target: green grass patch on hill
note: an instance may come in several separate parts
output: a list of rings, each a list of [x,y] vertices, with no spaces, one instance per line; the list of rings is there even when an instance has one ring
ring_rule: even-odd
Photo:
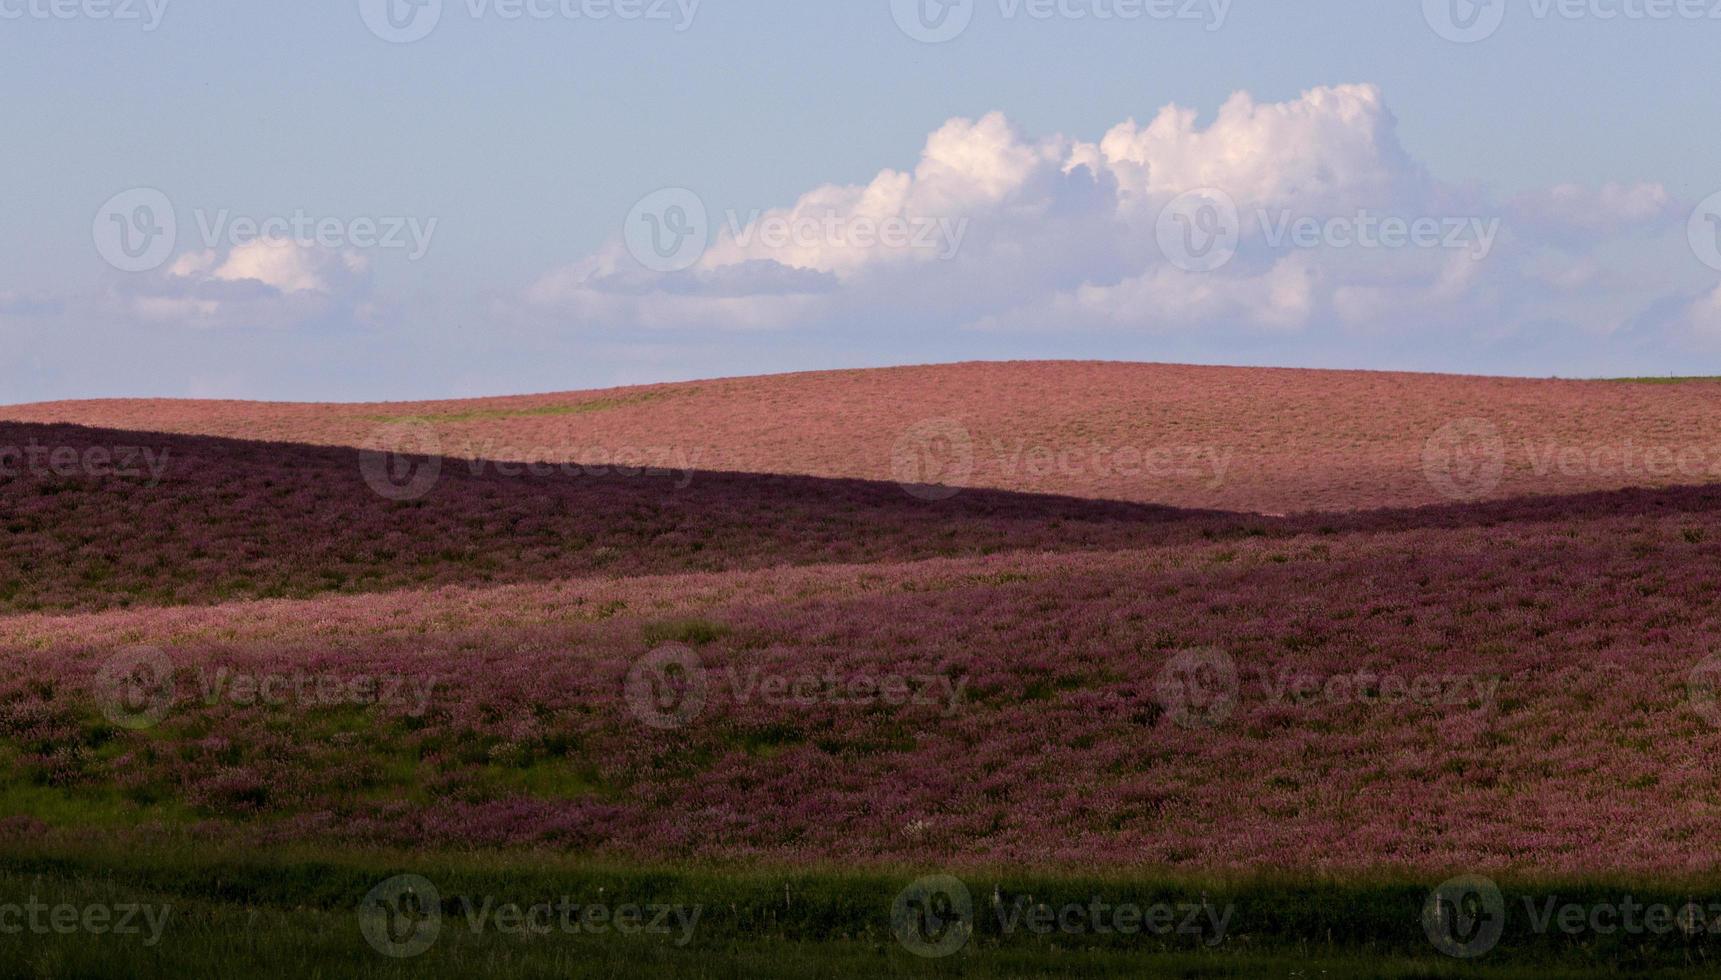
[[[1642,377],[1630,377],[1606,379],[1618,383],[1657,384],[1678,384],[1721,381],[1721,376],[1646,376]]]
[[[698,389],[675,389],[593,399],[577,402],[517,408],[473,409],[435,413],[394,415],[382,414],[364,416],[365,421],[387,424],[408,423],[458,423],[525,418],[584,415],[654,402],[675,394],[690,394]]]

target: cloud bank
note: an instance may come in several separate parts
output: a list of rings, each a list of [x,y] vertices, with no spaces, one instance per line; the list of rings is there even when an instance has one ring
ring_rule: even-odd
[[[706,214],[710,244],[687,268],[652,272],[630,230],[602,249],[541,276],[509,311],[576,328],[625,330],[666,328],[787,329],[905,320],[963,330],[1031,332],[1124,331],[1154,336],[1291,337],[1313,333],[1368,336],[1436,331],[1547,341],[1561,329],[1598,337],[1623,332],[1651,305],[1597,253],[1621,239],[1665,234],[1690,210],[1658,183],[1562,184],[1497,201],[1480,188],[1439,181],[1400,145],[1395,117],[1373,84],[1313,88],[1292,101],[1265,104],[1238,92],[1205,124],[1193,109],[1168,105],[1146,123],[1125,120],[1095,140],[1026,136],[1001,113],[947,122],[930,136],[912,171],[882,170],[869,184],[817,186],[786,207],[745,214]],[[1700,296],[1661,318],[1660,327],[1715,323],[1714,296]],[[1224,263],[1192,272],[1187,251],[1229,230]],[[886,223],[925,232],[923,245],[878,239]]]
[[[1175,105],[1086,136],[1027,134],[1000,112],[938,125],[908,169],[882,169],[867,183],[817,185],[785,205],[744,208],[674,189],[649,195],[602,248],[523,270],[514,282],[460,281],[458,265],[438,261],[435,275],[453,288],[430,296],[423,271],[404,278],[354,220],[337,246],[317,240],[203,240],[175,251],[151,271],[125,274],[110,266],[92,289],[58,296],[0,282],[0,363],[13,381],[10,400],[124,393],[343,398],[502,393],[782,370],[986,358],[1074,357],[1535,374],[1602,375],[1711,372],[1721,367],[1721,193],[1697,205],[1652,182],[1556,183],[1507,193],[1441,178],[1407,151],[1381,90],[1363,84],[1320,87],[1278,104],[1237,93],[1209,115]],[[388,265],[392,292],[374,277]]]

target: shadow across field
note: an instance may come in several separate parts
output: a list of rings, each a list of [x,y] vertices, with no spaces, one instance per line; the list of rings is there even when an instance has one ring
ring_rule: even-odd
[[[415,586],[525,582],[584,576],[614,576],[981,555],[1012,550],[1069,550],[1146,545],[1224,529],[1234,518],[1164,507],[974,490],[938,502],[921,499],[894,483],[700,471],[643,472],[633,475],[558,466],[535,474],[499,461],[368,456],[352,449],[56,426],[0,424],[0,447],[53,447],[77,465],[32,467],[0,459],[0,612],[204,603],[241,599],[364,592]],[[427,463],[439,470],[434,483],[410,499],[389,499],[372,488],[365,475],[421,473]],[[92,449],[119,458],[119,447],[145,447],[161,465],[157,480],[141,462],[132,476],[83,465]]]
[[[1283,518],[1258,518],[1277,533],[1384,533],[1558,522],[1583,522],[1624,518],[1706,514],[1721,511],[1721,484],[1661,488],[1633,488],[1577,494],[1525,496],[1501,500],[1347,512],[1311,512]]]
[[[1631,490],[1422,508],[1275,517],[970,488],[948,497],[888,482],[690,470],[643,471],[630,476],[595,466],[549,466],[444,457],[393,457],[341,448],[48,425],[0,424],[0,613],[192,604],[447,585],[475,585],[836,563],[871,563],[1016,552],[1115,550],[1247,537],[1394,532],[1721,510],[1721,486]],[[434,469],[434,480],[410,490],[410,477]]]

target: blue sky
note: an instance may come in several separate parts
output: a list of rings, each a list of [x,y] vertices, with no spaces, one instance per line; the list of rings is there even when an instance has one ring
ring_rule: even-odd
[[[0,80],[8,94],[0,152],[0,401],[139,395],[372,400],[566,389],[726,374],[980,358],[1072,357],[1571,375],[1721,372],[1721,261],[1692,244],[1704,202],[1721,189],[1721,89],[1707,84],[1721,30],[1714,0],[1540,0],[1268,3],[1263,0],[977,0],[951,9],[968,26],[948,42],[922,43],[892,1],[534,0],[543,17],[507,18],[507,0],[446,0],[427,37],[396,44],[369,27],[361,1],[0,0]],[[1215,213],[1239,227],[1223,267],[1191,272],[1166,252],[1165,228],[1201,230]],[[691,265],[663,269],[638,260],[641,233],[689,213],[677,200],[706,212]],[[1472,241],[1344,248],[1371,221],[1494,230],[1483,256]],[[141,202],[173,218],[172,250],[114,262],[112,247]],[[1473,15],[1489,36],[1465,44],[1441,36]],[[243,218],[273,225],[284,239],[249,240]],[[395,22],[423,29],[428,9],[399,6]]]

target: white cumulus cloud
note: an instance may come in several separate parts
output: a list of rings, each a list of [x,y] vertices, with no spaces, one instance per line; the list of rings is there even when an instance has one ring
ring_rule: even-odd
[[[327,249],[296,243],[260,239],[232,246],[224,254],[212,249],[188,251],[178,256],[158,274],[122,285],[114,298],[129,316],[147,323],[181,325],[207,329],[251,326],[282,328],[314,322],[355,318],[369,283],[367,259],[349,251]]]
[[[1492,331],[1571,290],[1607,281],[1584,249],[1612,237],[1665,225],[1678,206],[1660,184],[1559,185],[1495,203],[1473,188],[1440,182],[1402,148],[1395,119],[1378,87],[1359,84],[1314,88],[1287,102],[1265,104],[1238,92],[1206,123],[1194,109],[1167,105],[1146,122],[1124,121],[1094,141],[1025,135],[1001,113],[949,121],[932,133],[912,170],[883,170],[866,184],[815,187],[785,207],[713,213],[711,243],[690,269],[666,274],[644,269],[619,238],[595,254],[543,275],[517,304],[531,313],[598,327],[688,327],[775,328],[914,316],[954,326],[1019,330],[1132,329],[1150,333],[1220,329],[1278,334],[1324,327],[1376,332],[1386,323],[1428,324],[1486,316]],[[1167,256],[1155,231],[1167,205],[1188,192],[1216,190],[1238,210],[1236,257],[1213,272],[1189,273]]]

